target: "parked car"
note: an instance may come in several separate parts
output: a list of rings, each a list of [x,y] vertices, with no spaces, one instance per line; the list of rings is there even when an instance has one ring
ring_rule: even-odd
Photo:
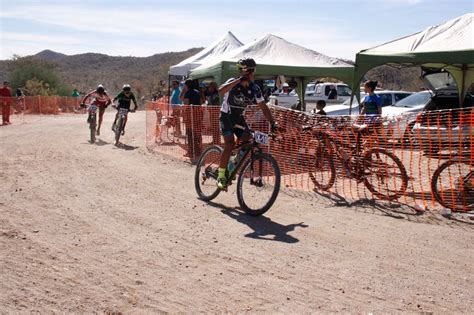
[[[269,98],[269,102],[271,105],[275,105],[287,108],[295,108],[298,103],[299,99],[299,97],[295,89],[288,93],[284,92],[281,88],[271,94]]]
[[[311,83],[306,86],[305,95],[305,103],[315,103],[319,100],[324,100],[330,103],[342,103],[350,98],[352,91],[350,87],[346,84],[342,83],[336,83],[327,82],[323,83]],[[329,100],[329,94],[332,86],[334,86],[337,92],[337,98],[335,99]]]
[[[436,153],[444,150],[455,151],[470,150],[471,140],[474,135],[474,123],[471,116],[474,115],[474,95],[468,93],[462,106],[459,105],[459,97],[457,89],[444,89],[437,91],[430,101],[417,116],[412,131],[413,136],[420,143],[421,147],[426,154]]]
[[[378,90],[374,92],[381,97],[383,106],[384,108],[383,115],[386,107],[390,105],[394,104],[399,101],[412,94],[412,92],[402,91]],[[335,115],[349,115],[349,107],[350,98],[343,103],[339,105],[328,105],[325,110],[327,114],[332,116]],[[356,99],[354,97],[351,115],[358,115],[360,111],[359,109],[359,105]],[[361,102],[366,94],[361,93]]]
[[[412,129],[415,123],[417,113],[421,112],[426,105],[430,102],[433,95],[433,92],[429,90],[425,90],[412,94],[392,105],[384,107],[383,112],[383,116],[386,116],[391,125],[390,131],[391,130],[393,139],[401,139],[407,141],[412,141]]]

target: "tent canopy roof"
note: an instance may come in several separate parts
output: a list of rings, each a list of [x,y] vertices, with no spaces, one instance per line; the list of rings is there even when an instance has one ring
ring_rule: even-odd
[[[397,39],[375,47],[363,50],[356,55],[356,66],[354,76],[354,86],[358,87],[360,81],[367,72],[370,69],[383,64],[418,65],[427,68],[443,68],[450,72],[455,78],[458,83],[460,93],[465,92],[467,87],[474,83],[474,13],[469,13],[439,25],[429,27],[421,32]]]
[[[191,70],[199,66],[204,63],[209,62],[228,52],[244,45],[229,31],[225,35],[214,42],[209,46],[198,53],[184,60],[177,64],[170,67],[169,75],[178,75],[183,76],[188,75]]]
[[[272,34],[268,34],[254,41],[234,50],[224,54],[214,61],[204,64],[195,69],[191,73],[191,77],[196,79],[213,77],[219,83],[237,74],[236,61],[245,57],[252,57],[257,63],[257,67],[256,76],[262,78],[272,78],[278,75],[282,75],[307,79],[318,77],[334,77],[350,83],[352,78],[353,67],[337,58],[333,58],[295,44],[289,42]]]

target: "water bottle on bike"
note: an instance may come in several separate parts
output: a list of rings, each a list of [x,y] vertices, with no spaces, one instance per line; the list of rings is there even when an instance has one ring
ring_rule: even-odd
[[[228,173],[229,175],[233,173],[236,167],[244,156],[246,152],[241,149],[235,156],[230,159],[227,167]]]

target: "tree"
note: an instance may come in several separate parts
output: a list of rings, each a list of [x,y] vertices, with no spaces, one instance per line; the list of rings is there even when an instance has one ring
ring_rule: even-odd
[[[10,85],[15,89],[20,88],[24,89],[27,95],[68,95],[72,89],[71,87],[60,80],[55,70],[56,66],[54,63],[47,61],[38,59],[34,57],[24,57],[14,56],[9,62],[8,67],[10,71],[9,76]]]

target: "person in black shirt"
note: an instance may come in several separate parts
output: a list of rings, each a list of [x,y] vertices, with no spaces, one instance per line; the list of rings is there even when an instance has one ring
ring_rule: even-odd
[[[113,99],[113,103],[114,102],[118,100],[118,106],[113,106],[117,108],[117,111],[114,122],[112,126],[112,131],[115,131],[115,125],[118,118],[118,112],[121,107],[130,111],[130,107],[132,100],[133,102],[135,107],[134,108],[134,112],[138,107],[137,102],[135,96],[131,90],[131,88],[129,84],[124,84],[124,85],[121,92]],[[128,115],[125,119],[124,125],[124,129],[122,131],[122,135],[125,135],[125,128],[127,121]]]
[[[206,97],[207,98],[207,102],[210,120],[210,127],[212,135],[213,143],[215,145],[221,145],[221,138],[219,125],[220,101],[217,83],[215,82],[210,82]]]
[[[202,122],[203,118],[201,104],[201,96],[200,91],[194,88],[194,82],[189,79],[185,81],[185,85],[181,95],[184,107],[184,120],[188,145],[188,150],[185,156],[189,157],[193,162],[201,155],[202,135]]]
[[[337,99],[337,91],[334,85],[332,85],[331,84],[330,89],[328,96],[328,100],[333,100]]]
[[[316,114],[321,115],[326,115],[326,111],[325,113],[324,109],[326,105],[326,102],[323,100],[318,100],[316,106],[317,111]]]

